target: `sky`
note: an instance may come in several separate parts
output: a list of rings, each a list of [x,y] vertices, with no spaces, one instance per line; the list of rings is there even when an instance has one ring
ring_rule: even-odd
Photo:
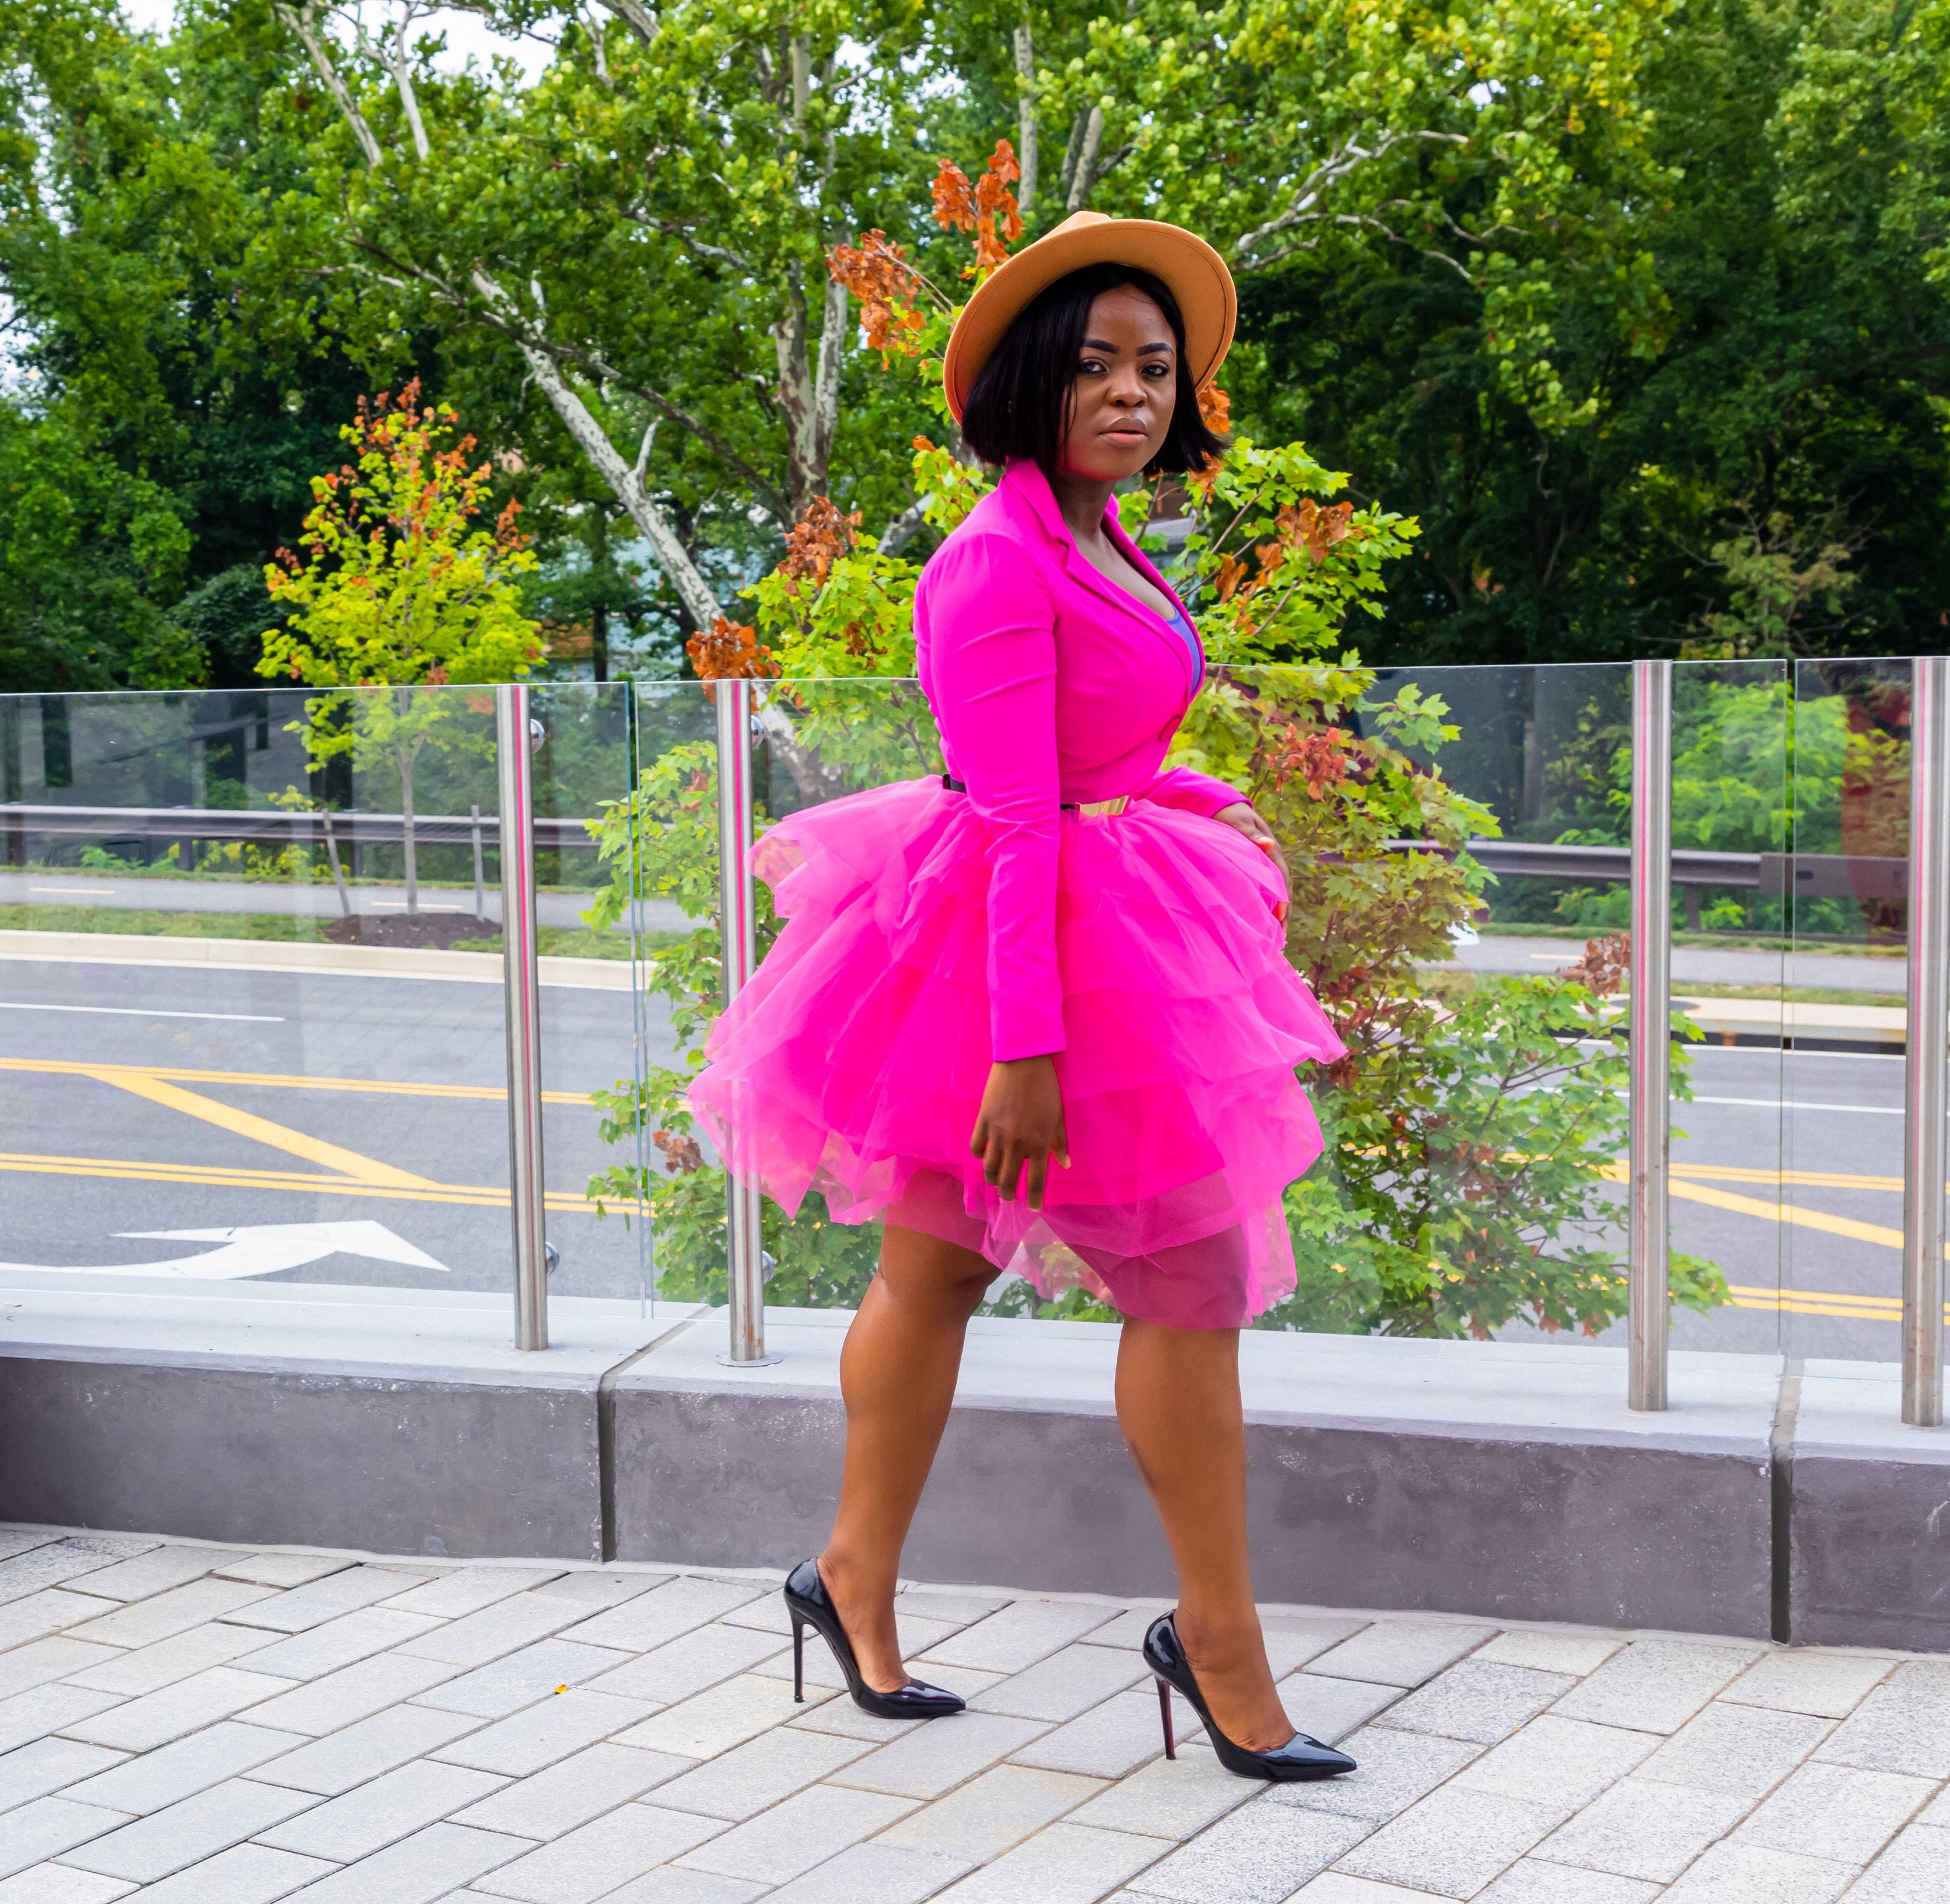
[[[440,9],[416,24],[419,30],[445,32],[448,49],[447,64],[463,65],[469,55],[484,62],[494,54],[513,56],[522,62],[531,79],[550,56],[550,49],[538,42],[512,40],[496,35],[476,14],[452,9]],[[174,9],[174,0],[121,0],[121,11],[131,24],[140,29],[161,32],[168,30]],[[375,25],[383,15],[384,7],[369,8],[369,17]]]

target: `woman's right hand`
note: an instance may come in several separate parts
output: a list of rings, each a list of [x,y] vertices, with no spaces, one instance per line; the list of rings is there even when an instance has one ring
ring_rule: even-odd
[[[1014,1200],[1020,1180],[1030,1208],[1040,1211],[1043,1205],[1049,1160],[1067,1169],[1070,1164],[1061,1092],[1053,1057],[1045,1055],[992,1064],[970,1142],[970,1152],[983,1161],[985,1179],[1007,1200]]]

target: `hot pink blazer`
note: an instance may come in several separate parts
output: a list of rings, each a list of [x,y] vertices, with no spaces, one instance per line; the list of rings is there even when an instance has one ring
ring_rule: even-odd
[[[949,774],[962,781],[990,837],[988,973],[993,1056],[997,1062],[1062,1051],[1065,1043],[1054,931],[1061,808],[1129,796],[1211,816],[1244,797],[1224,782],[1185,769],[1158,770],[1203,674],[1202,662],[1166,620],[1100,572],[1079,553],[1039,467],[1017,461],[929,561],[918,584],[914,609],[919,680],[941,729]],[[1127,559],[1175,602],[1177,597],[1118,525],[1114,504],[1106,514],[1108,531]]]

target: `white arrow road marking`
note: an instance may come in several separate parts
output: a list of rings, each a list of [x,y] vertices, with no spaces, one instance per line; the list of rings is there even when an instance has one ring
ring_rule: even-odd
[[[227,1280],[259,1276],[303,1266],[338,1253],[450,1273],[445,1267],[375,1220],[350,1221],[117,1233],[125,1237],[211,1242],[222,1246],[200,1254],[149,1263],[89,1265],[55,1265],[0,1263],[0,1271],[31,1270],[39,1273],[110,1275],[196,1280]]]

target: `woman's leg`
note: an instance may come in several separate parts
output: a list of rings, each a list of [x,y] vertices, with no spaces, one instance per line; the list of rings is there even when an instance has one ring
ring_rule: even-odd
[[[1177,1629],[1216,1724],[1235,1743],[1255,1751],[1273,1749],[1294,1736],[1274,1686],[1252,1594],[1248,1557],[1244,1434],[1235,1330],[1178,1330],[1126,1320],[1123,1326],[1115,1387],[1119,1423],[1160,1515],[1179,1577]]]
[[[886,1226],[880,1269],[862,1301],[842,1350],[841,1385],[847,1414],[847,1439],[839,1504],[833,1535],[818,1563],[868,1684],[891,1692],[906,1681],[892,1610],[902,1548],[949,1414],[967,1323],[998,1271],[978,1254],[913,1229]]]

